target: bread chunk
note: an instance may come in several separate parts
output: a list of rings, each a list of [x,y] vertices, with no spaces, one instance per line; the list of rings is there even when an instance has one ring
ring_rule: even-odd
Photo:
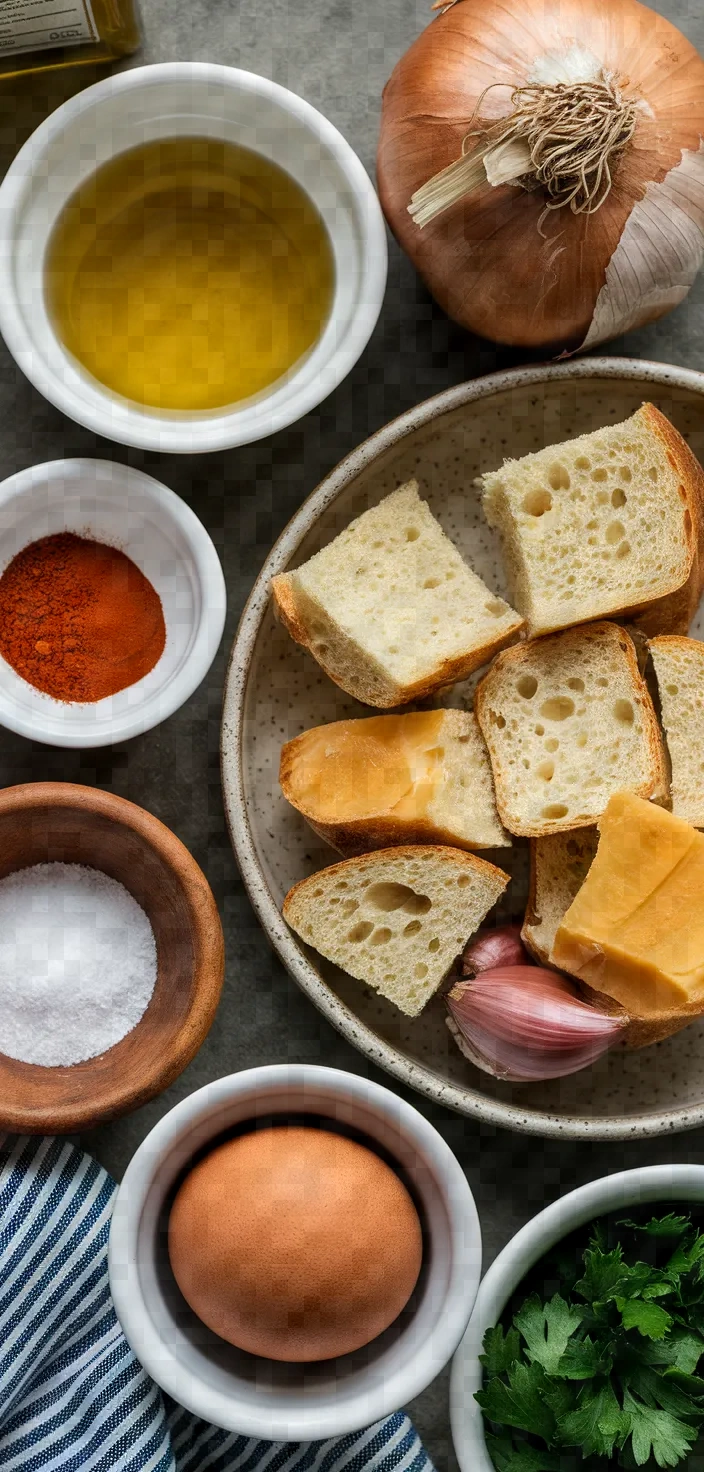
[[[626,790],[647,799],[662,791],[666,780],[665,758],[659,726],[648,690],[640,673],[632,640],[623,628],[604,622],[524,643],[498,657],[476,691],[475,709],[491,758],[499,816],[510,833],[535,837],[593,825],[602,814],[612,793]]]
[[[585,879],[597,850],[598,834],[596,827],[590,827],[531,840],[531,859],[529,900],[521,933],[522,941],[540,964],[548,965],[558,927]]]
[[[686,633],[701,596],[704,573],[704,472],[680,434],[652,404],[644,404],[630,419],[507,463],[501,469],[482,476],[484,510],[489,522],[501,535],[513,598],[532,636],[612,615],[630,615],[649,633]]]
[[[279,779],[285,798],[304,815],[312,828],[345,856],[402,843],[444,843],[471,850],[511,845],[497,815],[489,755],[474,714],[448,709],[336,722],[306,731],[282,747]]]
[[[293,638],[307,648],[334,682],[362,702],[381,709],[409,703],[467,676],[518,636],[524,621],[472,572],[419,495],[416,482],[409,482],[352,522],[338,537],[295,571],[274,577],[272,588],[276,610]]]
[[[671,764],[672,813],[698,828],[704,828],[704,644],[696,640],[675,636],[663,636],[650,640],[650,649],[659,689],[662,718]]]
[[[509,883],[506,873],[472,854],[442,846],[409,846],[388,849],[346,860],[321,871],[293,887],[284,901],[283,917],[303,940],[358,980],[368,983],[410,1017],[418,1015],[450,970],[453,963]]]

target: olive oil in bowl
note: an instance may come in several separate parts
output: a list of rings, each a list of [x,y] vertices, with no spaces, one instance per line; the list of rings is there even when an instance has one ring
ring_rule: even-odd
[[[284,170],[259,154],[230,143],[206,138],[181,137],[144,143],[106,162],[74,192],[61,212],[47,247],[45,284],[48,308],[59,339],[83,368],[108,389],[150,409],[187,412],[212,411],[262,393],[287,374],[318,342],[329,316],[334,290],[334,259],[326,227],[308,195]]]

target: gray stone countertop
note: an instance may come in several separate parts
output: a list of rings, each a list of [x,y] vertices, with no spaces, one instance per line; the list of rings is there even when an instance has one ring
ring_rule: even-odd
[[[182,496],[207,526],[224,565],[229,601],[226,635],[209,677],[188,704],[159,728],[122,746],[92,752],[58,751],[0,731],[1,783],[53,779],[95,784],[129,798],[157,815],[181,837],[208,875],[224,920],[227,954],[226,988],[212,1031],[197,1057],[173,1087],[138,1113],[84,1136],[82,1141],[117,1178],[150,1128],[176,1101],[217,1076],[264,1062],[317,1061],[374,1077],[389,1085],[321,1018],[274,958],[247,901],[230,848],[223,815],[219,769],[219,726],[225,663],[245,598],[274,539],[319,479],[371,432],[409,407],[448,386],[530,358],[470,337],[446,320],[392,241],[385,307],[370,345],[348,380],[313,413],[277,437],[225,453],[191,458],[137,452],[100,439],[62,417],[30,386],[0,343],[0,479],[34,463],[69,455],[98,455],[144,468]],[[304,96],[338,125],[373,174],[381,89],[396,60],[429,20],[429,0],[220,0],[141,0],[145,40],[141,53],[126,63],[196,59],[230,63],[268,76]],[[483,1127],[408,1095],[444,1135],[467,1172],[480,1212],[487,1265],[518,1227],[546,1203],[585,1180],[641,1163],[704,1160],[704,1130],[653,1141],[607,1145],[542,1141]],[[102,74],[83,67],[68,73],[50,73],[0,85],[0,164],[3,170],[26,137],[56,105]],[[662,322],[615,342],[607,350],[704,369],[704,281],[701,277],[684,304]],[[409,1408],[439,1472],[457,1469],[450,1438],[446,1373]],[[658,0],[660,9],[704,52],[704,11],[697,0]]]

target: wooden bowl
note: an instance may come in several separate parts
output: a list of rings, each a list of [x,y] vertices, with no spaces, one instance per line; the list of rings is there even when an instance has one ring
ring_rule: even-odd
[[[186,1067],[207,1035],[218,1004],[224,973],[224,940],[216,904],[204,874],[179,839],[155,817],[129,801],[103,791],[69,783],[49,782],[18,785],[0,791],[0,877],[33,864],[54,861],[82,864],[100,870],[124,885],[144,909],[153,927],[157,949],[157,981],[149,1005],[135,1028],[106,1052],[73,1066],[46,1067],[19,1061],[0,1053],[0,1128],[22,1133],[63,1133],[80,1131],[139,1107],[165,1089]]]

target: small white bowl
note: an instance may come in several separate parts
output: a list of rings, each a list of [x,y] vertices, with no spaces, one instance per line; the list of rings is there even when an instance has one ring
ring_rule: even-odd
[[[358,157],[332,124],[301,98],[263,77],[221,65],[198,62],[174,62],[131,69],[102,80],[64,103],[39,126],[15,157],[0,187],[0,331],[21,369],[47,399],[80,424],[123,444],[165,452],[198,453],[247,444],[293,423],[322,401],[349,373],[364,349],[378,318],[386,282],[387,256],[385,226],[375,191]],[[148,409],[113,393],[88,374],[59,341],[47,311],[44,288],[44,265],[48,238],[67,199],[103,162],[142,142],[178,136],[205,136],[237,143],[275,161],[302,186],[319,210],[328,231],[334,254],[336,278],[331,315],[319,341],[307,356],[268,391],[225,409],[187,414]]]
[[[481,1238],[475,1204],[463,1171],[440,1135],[415,1109],[378,1084],[337,1070],[305,1065],[260,1067],[215,1081],[180,1103],[156,1125],[131,1160],[119,1190],[112,1219],[109,1252],[110,1283],[116,1311],[131,1346],[150,1375],[171,1396],[208,1422],[253,1438],[300,1441],[324,1439],[360,1429],[395,1411],[424,1389],[438,1375],[456,1348],[471,1312],[481,1271]],[[419,1209],[424,1226],[424,1260],[419,1283],[407,1308],[390,1328],[365,1348],[334,1360],[308,1365],[278,1363],[239,1351],[208,1330],[190,1310],[178,1291],[169,1264],[166,1237],[169,1210],[177,1184],[196,1155],[244,1122],[309,1113],[356,1132],[398,1163]]]
[[[117,463],[88,459],[51,461],[22,471],[0,483],[0,576],[17,552],[41,537],[69,530],[119,548],[141,569],[161,598],[166,626],[166,645],[160,660],[145,677],[114,695],[89,704],[60,702],[32,687],[0,656],[0,724],[24,736],[54,746],[95,748],[123,741],[151,729],[179,708],[198,687],[211,665],[221,640],[226,610],[225,582],[218,557],[209,535],[194,513],[175,493],[144,473]]]
[[[483,1415],[473,1395],[481,1388],[483,1371],[479,1359],[486,1330],[497,1323],[510,1298],[531,1268],[562,1238],[605,1213],[652,1202],[671,1203],[704,1201],[704,1165],[660,1165],[619,1172],[583,1185],[544,1209],[515,1235],[490,1266],[482,1282],[470,1322],[453,1363],[450,1392],[452,1436],[461,1472],[496,1472],[485,1443]]]

